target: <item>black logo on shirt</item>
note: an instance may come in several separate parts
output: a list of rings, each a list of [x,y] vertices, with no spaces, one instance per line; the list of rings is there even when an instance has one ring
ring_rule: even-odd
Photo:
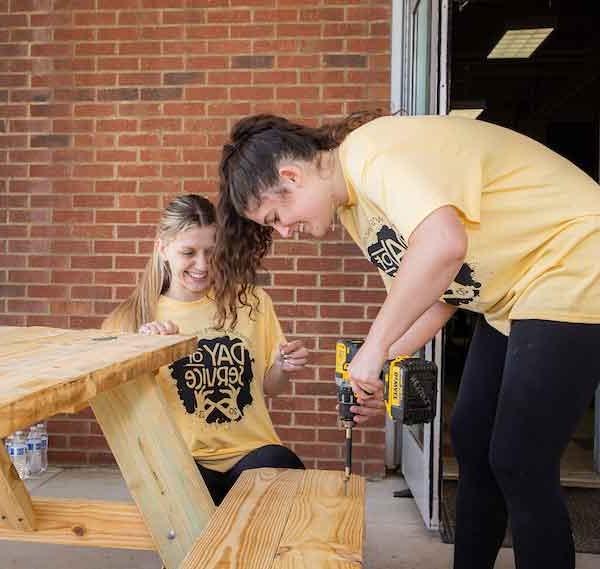
[[[390,277],[392,277],[396,274],[403,256],[408,247],[407,243],[402,236],[398,237],[395,231],[387,225],[383,225],[376,235],[377,241],[367,248],[368,255],[371,262]]]
[[[463,304],[470,304],[480,293],[481,284],[474,279],[474,272],[470,265],[464,263],[459,271],[450,287],[443,296],[444,302],[457,306]]]
[[[398,236],[392,227],[383,225],[376,235],[377,241],[368,247],[367,251],[370,262],[390,277],[394,277],[399,268],[403,255],[409,246],[402,235]],[[475,280],[473,270],[469,264],[464,263],[451,286],[443,295],[442,300],[448,304],[457,305],[463,305],[470,304],[480,293],[481,284]]]
[[[253,380],[252,359],[248,350],[241,339],[227,336],[222,336],[212,339],[199,339],[197,350],[191,355],[173,362],[169,367],[172,377],[176,384],[179,397],[187,412],[196,415],[207,423],[226,423],[242,420],[244,407],[252,403],[250,387]]]

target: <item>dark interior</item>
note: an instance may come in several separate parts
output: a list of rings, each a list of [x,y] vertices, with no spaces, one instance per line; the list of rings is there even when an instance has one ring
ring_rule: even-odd
[[[517,130],[549,146],[570,159],[596,179],[599,173],[600,47],[600,3],[596,0],[458,0],[453,3],[451,26],[450,108],[482,103],[486,110],[478,118]],[[553,27],[553,32],[528,59],[486,59],[489,54],[507,29]]]
[[[600,144],[600,36],[598,29],[600,22],[600,2],[592,0],[458,0],[453,3],[451,18],[450,69],[450,109],[476,107],[485,109],[478,119],[498,124],[523,133],[543,143],[575,163],[595,179],[599,180]],[[450,458],[452,454],[447,428],[473,326],[474,316],[466,311],[459,311],[446,328],[444,395],[444,434],[443,455]],[[528,59],[486,59],[488,55],[507,29],[520,27],[554,27],[552,33]],[[588,464],[591,470],[593,446],[593,402],[575,435],[571,447]]]

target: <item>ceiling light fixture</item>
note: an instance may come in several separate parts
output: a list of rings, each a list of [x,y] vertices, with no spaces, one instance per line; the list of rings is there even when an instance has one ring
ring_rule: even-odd
[[[499,59],[526,58],[530,57],[533,53],[550,34],[554,28],[550,27],[548,28],[508,29],[487,57],[489,59]]]

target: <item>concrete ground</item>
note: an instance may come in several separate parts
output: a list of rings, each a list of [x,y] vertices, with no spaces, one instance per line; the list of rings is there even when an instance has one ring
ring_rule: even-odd
[[[452,547],[441,542],[437,532],[429,532],[424,528],[415,505],[411,499],[392,497],[392,493],[405,487],[402,478],[389,478],[379,481],[372,481],[367,483],[367,521],[365,555],[365,569],[445,569],[451,567]],[[102,549],[0,541],[0,569],[160,569],[161,564],[155,552]],[[88,499],[105,499],[122,500],[129,499],[129,495],[118,469],[62,469],[52,468],[43,478],[26,482],[32,494],[54,497],[84,497]],[[577,569],[597,569],[600,565],[600,556],[578,555]],[[512,569],[514,565],[511,549],[502,549],[495,569]]]

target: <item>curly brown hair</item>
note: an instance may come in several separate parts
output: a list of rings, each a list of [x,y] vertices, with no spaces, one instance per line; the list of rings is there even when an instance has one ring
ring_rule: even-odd
[[[213,266],[215,299],[217,307],[217,325],[222,327],[228,319],[231,325],[236,326],[238,306],[249,306],[251,316],[259,301],[254,291],[257,279],[257,273],[272,243],[272,228],[260,225],[243,217],[249,206],[260,205],[262,193],[268,190],[278,190],[280,183],[278,167],[281,160],[299,160],[309,162],[316,160],[322,152],[336,148],[350,132],[366,123],[385,114],[380,111],[359,111],[338,122],[314,128],[292,122],[280,116],[261,114],[244,118],[235,124],[230,134],[231,142],[224,145],[219,168],[220,182],[220,193],[217,209],[217,230],[215,250],[212,259]]]

